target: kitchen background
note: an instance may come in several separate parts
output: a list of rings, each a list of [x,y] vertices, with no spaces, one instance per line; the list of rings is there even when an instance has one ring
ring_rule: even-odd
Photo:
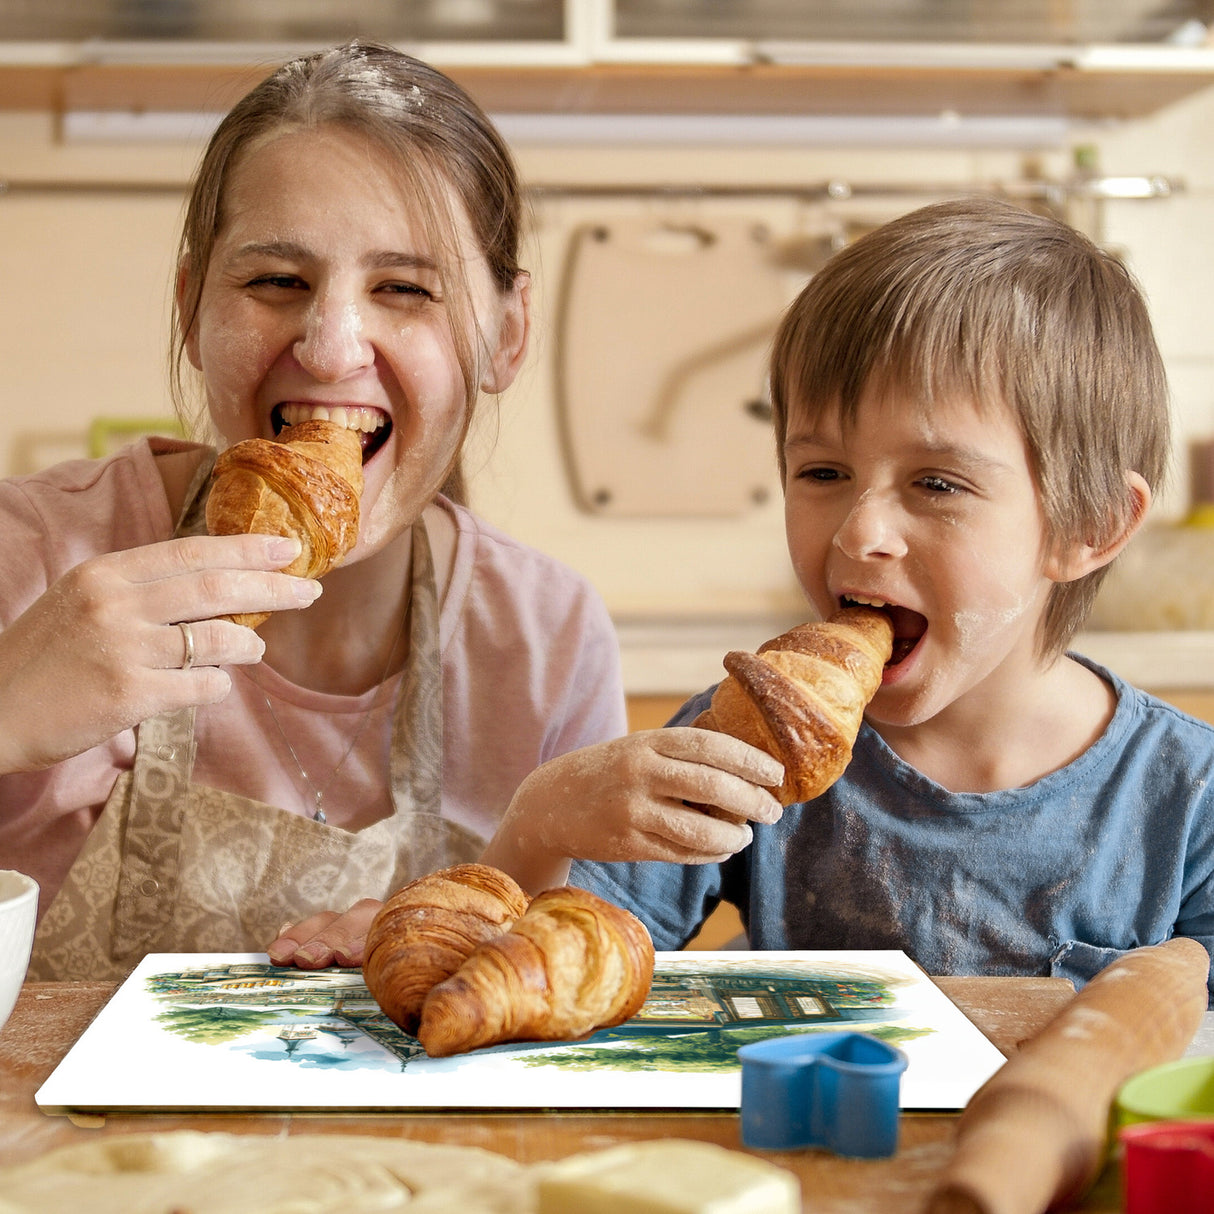
[[[470,458],[474,506],[492,521],[587,573],[603,594],[620,630],[634,724],[659,723],[674,703],[718,678],[725,649],[756,645],[805,613],[784,552],[780,496],[764,411],[762,363],[778,312],[830,251],[864,228],[932,198],[987,189],[1057,211],[1121,253],[1146,288],[1172,381],[1177,427],[1173,481],[1078,646],[1140,683],[1208,716],[1214,703],[1214,539],[1203,501],[1214,498],[1214,240],[1214,0],[369,0],[0,0],[0,357],[7,383],[0,423],[0,474],[20,474],[170,425],[165,352],[171,267],[185,184],[217,114],[287,54],[358,33],[390,40],[449,70],[499,119],[533,191],[530,249],[538,324],[528,368],[481,425]]]

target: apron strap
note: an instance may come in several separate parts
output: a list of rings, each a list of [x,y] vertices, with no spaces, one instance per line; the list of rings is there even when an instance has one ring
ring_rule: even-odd
[[[188,486],[181,513],[174,529],[174,538],[189,535],[206,534],[205,510],[210,487],[211,475],[217,456],[215,448],[208,448],[195,471]]]
[[[128,813],[123,834],[115,909],[116,922],[124,924],[123,939],[137,943],[156,937],[172,915],[179,881],[181,825],[187,802],[195,750],[193,732],[195,709],[191,707],[145,720],[136,730],[136,752]]]
[[[426,527],[420,515],[412,529],[412,577],[409,655],[402,676],[394,717],[390,765],[391,794],[398,813],[441,815],[443,716],[441,653],[439,643],[439,609],[434,566]]]

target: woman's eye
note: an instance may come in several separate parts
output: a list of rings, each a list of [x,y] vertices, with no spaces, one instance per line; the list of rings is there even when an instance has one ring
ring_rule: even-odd
[[[379,289],[385,293],[426,300],[433,300],[437,297],[434,292],[416,283],[404,282],[390,282],[382,285]]]
[[[265,287],[285,289],[296,289],[307,286],[302,279],[294,275],[283,273],[257,275],[248,282],[249,287]]]

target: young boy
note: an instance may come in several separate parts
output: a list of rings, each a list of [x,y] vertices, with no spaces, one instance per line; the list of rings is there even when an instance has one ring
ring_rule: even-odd
[[[754,785],[775,783],[750,747],[727,753],[706,731],[678,728],[618,740],[553,761],[525,782],[488,857],[536,882],[558,877],[561,855],[634,863],[576,863],[571,879],[638,913],[662,950],[682,947],[721,899],[738,905],[753,949],[903,948],[929,972],[1066,976],[1080,985],[1126,950],[1185,934],[1214,947],[1214,731],[1067,649],[1110,563],[1140,525],[1166,466],[1169,438],[1166,380],[1143,300],[1126,269],[1065,224],[991,199],[934,204],[891,222],[842,251],[812,279],[785,316],[774,345],[771,379],[791,563],[814,610],[825,617],[847,601],[882,605],[894,621],[896,645],[843,777],[818,799],[777,812]],[[708,704],[708,691],[688,703],[671,724],[683,726]]]

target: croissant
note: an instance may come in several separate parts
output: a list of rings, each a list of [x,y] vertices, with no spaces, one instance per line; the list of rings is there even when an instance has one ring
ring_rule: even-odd
[[[442,1057],[506,1041],[523,1040],[571,1040],[623,1022],[637,1013],[648,995],[653,975],[654,949],[647,929],[633,914],[584,890],[569,885],[540,893],[509,931],[479,946],[453,975],[435,986],[424,1001],[418,1038],[430,1056]]]
[[[691,724],[730,734],[769,753],[784,764],[786,778],[774,793],[784,805],[810,800],[828,789],[848,766],[865,708],[881,684],[883,667],[892,653],[893,631],[889,617],[879,609],[857,606],[842,609],[826,621],[801,625],[763,644],[756,654],[736,650],[727,654],[723,662],[728,675],[718,686],[708,707]]]
[[[283,440],[248,439],[218,454],[205,512],[209,534],[224,535],[254,532],[298,537],[302,553],[283,571],[305,578],[321,577],[337,564],[356,543],[359,527],[359,506],[363,485],[361,443],[357,432],[317,418],[286,428]],[[244,613],[227,618],[254,628],[268,618],[268,613]]]
[[[408,1033],[415,1033],[420,1022],[422,1005],[432,987],[455,972],[478,945],[505,932],[527,910],[528,896],[505,872],[480,864],[462,864],[422,876],[396,891],[378,911],[365,939],[363,973],[366,986],[386,1015]]]

